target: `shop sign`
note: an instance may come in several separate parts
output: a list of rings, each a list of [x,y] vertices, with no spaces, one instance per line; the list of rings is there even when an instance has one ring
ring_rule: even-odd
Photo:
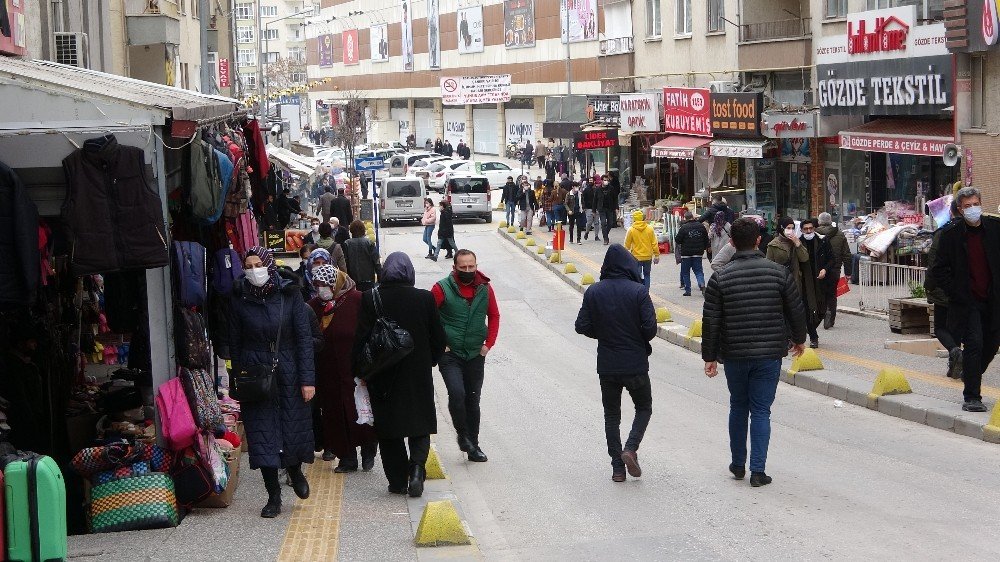
[[[876,61],[823,65],[819,67],[817,89],[819,104],[823,115],[934,115],[953,104],[953,58],[950,54],[932,57],[891,61]]]
[[[574,147],[577,151],[586,150],[598,150],[617,147],[619,143],[617,129],[604,129],[578,132],[574,136]]]
[[[870,19],[869,12],[859,14],[861,18],[848,18],[848,53],[853,54],[898,51],[906,51],[906,41],[910,26],[899,17],[895,15],[877,15],[880,13],[875,11],[874,25],[869,32]]]
[[[588,95],[587,98],[588,105],[587,110],[587,116],[589,121],[597,120],[611,123],[618,124],[620,119],[620,100],[619,95]]]
[[[941,156],[950,140],[937,138],[922,138],[910,136],[895,136],[879,134],[849,133],[845,132],[840,134],[840,147],[844,149],[873,152],[927,156]]]
[[[796,113],[764,112],[762,116],[763,135],[772,138],[816,138],[816,128],[817,116],[816,112]]]
[[[657,94],[621,94],[619,98],[620,118],[620,129],[627,132],[643,131],[648,132],[655,132],[660,130],[660,119],[659,102]]]
[[[218,64],[218,83],[220,88],[230,87],[230,79],[229,58],[220,58]]]
[[[763,103],[763,92],[731,92],[729,93],[712,93],[710,98],[711,106],[711,125],[716,137],[760,137],[760,119]]]
[[[356,29],[349,29],[342,32],[343,62],[346,65],[355,65],[359,63],[358,30]]]
[[[503,0],[504,20],[504,42],[507,49],[533,47],[535,43],[535,0]]]
[[[330,34],[319,35],[317,39],[319,44],[319,67],[330,67],[334,65],[333,54],[333,36]]]
[[[713,135],[710,108],[710,91],[706,89],[665,87],[663,93],[664,121],[664,130],[667,132],[709,137]]]
[[[497,75],[446,77],[440,78],[440,86],[443,105],[458,105],[495,103],[511,101],[511,74]]]
[[[943,22],[917,26],[917,7],[913,5],[855,13],[848,16],[848,33],[844,35],[835,35],[820,38],[813,42],[816,46],[815,59],[817,65],[880,60],[896,60],[948,54],[946,32]]]

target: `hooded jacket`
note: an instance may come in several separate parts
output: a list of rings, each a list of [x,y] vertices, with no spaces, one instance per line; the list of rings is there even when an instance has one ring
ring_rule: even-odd
[[[696,220],[692,219],[683,223],[679,229],[675,237],[675,242],[680,249],[681,255],[685,257],[701,256],[709,246],[708,232],[703,224]]]
[[[504,204],[513,205],[517,196],[518,188],[512,180],[508,180],[502,188],[501,200]]]
[[[36,206],[30,199],[24,186],[12,169],[0,162],[0,257],[0,309],[15,306],[26,306],[32,304],[34,294],[39,283],[40,271],[38,214]]]
[[[633,222],[626,235],[624,243],[625,248],[639,261],[647,261],[652,260],[654,256],[659,258],[659,248],[653,228],[649,226],[642,216],[641,212],[637,211],[633,216]]]
[[[600,281],[587,289],[575,325],[576,332],[598,340],[597,372],[600,376],[639,375],[649,373],[648,356],[653,351],[649,343],[656,334],[657,330],[655,311],[647,289],[643,286],[639,265],[633,256],[620,244],[612,244],[607,251],[601,270]]]
[[[844,263],[850,263],[852,255],[846,236],[836,226],[828,225],[820,225],[815,230],[826,239],[831,249],[834,266],[832,271],[827,274],[832,279],[839,278]]]

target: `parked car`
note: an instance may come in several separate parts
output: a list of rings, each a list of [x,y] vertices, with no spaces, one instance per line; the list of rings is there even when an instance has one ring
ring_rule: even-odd
[[[481,174],[489,179],[490,184],[496,187],[503,186],[506,182],[508,177],[515,177],[519,174],[505,163],[498,161],[465,161],[462,166],[456,168],[456,171]],[[480,164],[477,172],[476,164]]]
[[[426,169],[432,164],[438,162],[452,160],[449,157],[437,155],[433,155],[418,160],[409,166],[409,173],[417,176],[423,178],[426,184],[429,185],[429,173]]]
[[[452,205],[453,213],[456,218],[481,218],[489,223],[493,221],[490,183],[485,175],[465,173],[454,173],[446,184],[445,197]]]
[[[385,225],[390,221],[407,220],[420,220],[424,212],[423,201],[426,196],[426,188],[422,179],[412,176],[392,177],[380,182],[379,197],[380,224]]]
[[[444,192],[446,182],[450,174],[453,170],[453,166],[459,165],[464,162],[452,160],[441,160],[431,164],[423,169],[428,174],[427,178],[428,188],[435,191],[442,193]]]

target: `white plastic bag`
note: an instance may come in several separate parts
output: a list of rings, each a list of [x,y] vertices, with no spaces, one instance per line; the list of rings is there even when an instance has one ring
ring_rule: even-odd
[[[356,386],[354,394],[356,408],[358,416],[357,423],[374,426],[374,420],[371,407],[370,396],[366,386],[361,385],[359,379],[355,378]]]

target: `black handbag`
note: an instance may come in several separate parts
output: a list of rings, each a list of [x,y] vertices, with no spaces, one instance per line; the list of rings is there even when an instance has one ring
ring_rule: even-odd
[[[279,316],[279,321],[276,341],[271,342],[270,347],[273,359],[271,364],[255,364],[244,366],[230,378],[230,396],[235,400],[242,403],[259,403],[269,400],[274,394],[277,384],[278,355],[283,319],[284,298],[282,294]]]
[[[376,313],[378,317],[367,340],[362,348],[357,367],[357,373],[359,378],[366,381],[397,363],[414,350],[414,342],[412,336],[407,330],[402,328],[395,322],[384,315],[378,288],[374,288],[372,294]]]

